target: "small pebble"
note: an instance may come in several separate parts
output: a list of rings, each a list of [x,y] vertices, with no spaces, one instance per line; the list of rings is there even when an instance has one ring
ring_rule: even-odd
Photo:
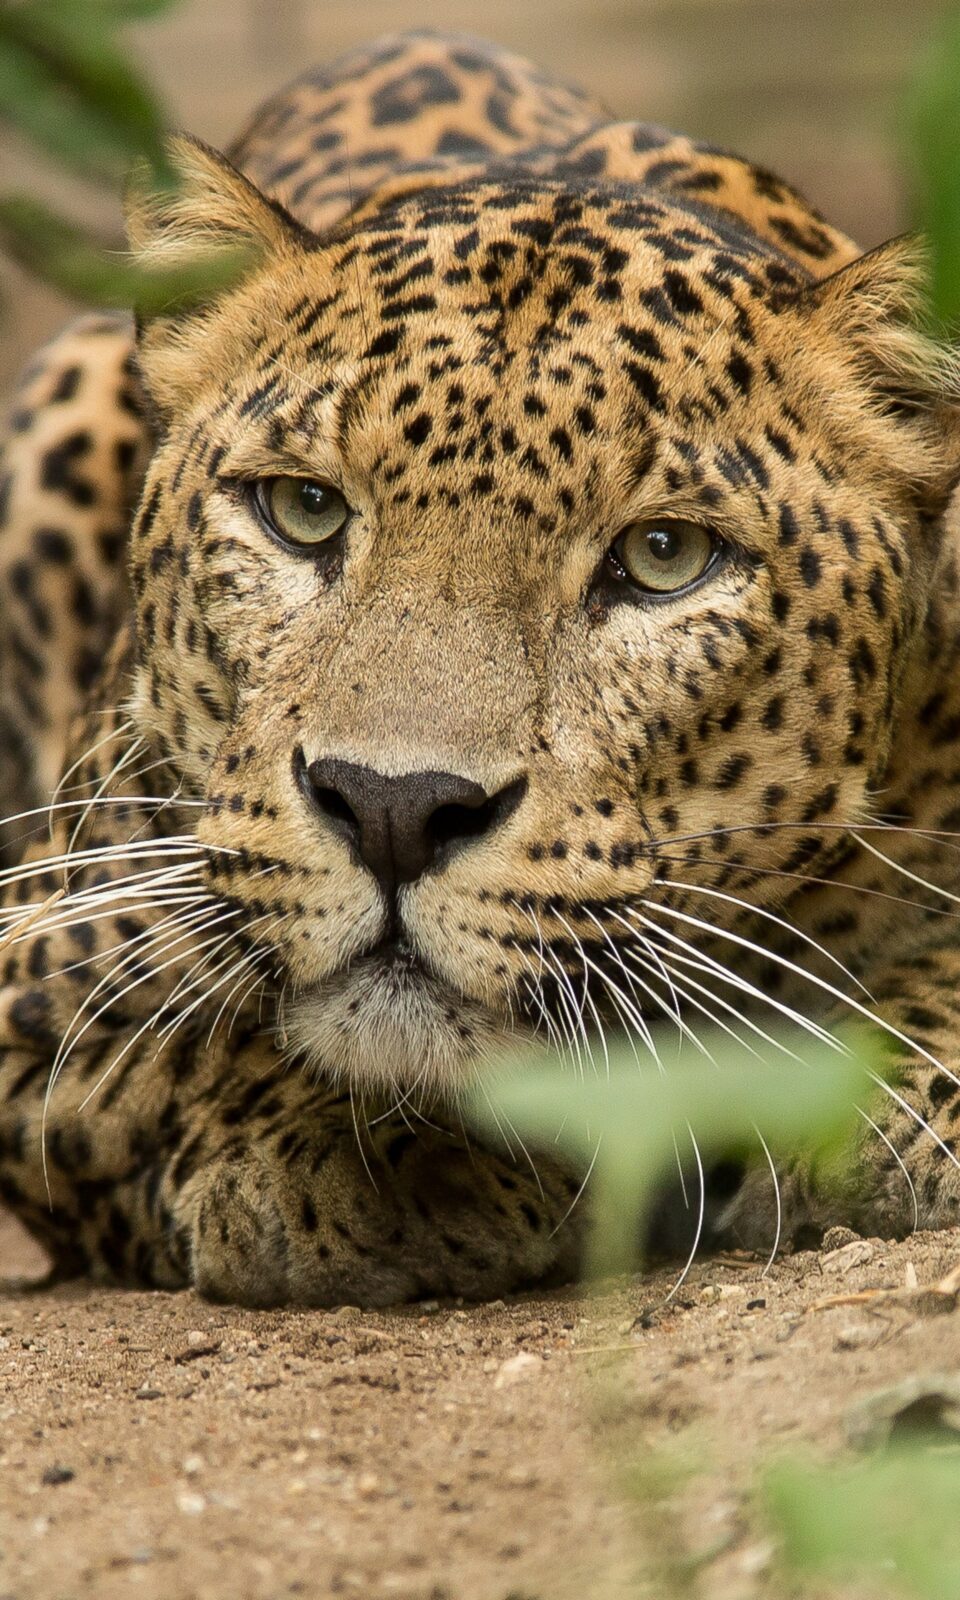
[[[72,1481],[76,1475],[74,1469],[58,1464],[54,1464],[42,1470],[41,1483],[46,1486],[55,1486]]]
[[[872,1260],[875,1254],[875,1246],[869,1242],[861,1239],[854,1239],[840,1247],[824,1254],[822,1258],[823,1266],[845,1273]]]
[[[873,1326],[852,1324],[838,1330],[834,1340],[834,1349],[838,1351],[854,1351],[875,1344],[878,1338],[878,1332]]]
[[[542,1370],[543,1364],[541,1358],[528,1352],[522,1352],[502,1362],[494,1380],[494,1388],[499,1389],[512,1384],[529,1376],[535,1371]]]

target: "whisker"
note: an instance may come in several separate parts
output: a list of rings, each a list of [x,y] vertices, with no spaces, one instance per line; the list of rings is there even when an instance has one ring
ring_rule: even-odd
[[[731,941],[780,966],[812,984],[863,1017],[912,1050],[940,1070],[960,1089],[960,1079],[922,1045],[880,1015],[837,988],[819,975],[808,971],[777,952],[763,948],[731,930],[718,928],[686,913],[664,906],[659,908],[667,915],[715,936]],[[644,899],[643,904],[650,910],[653,904]]]
[[[174,909],[156,923],[151,923],[138,933],[117,943],[79,958],[45,974],[44,981],[68,975],[85,967],[94,965],[119,952],[129,951],[143,942],[151,939],[185,910],[197,917],[212,905],[215,897],[204,894],[182,895],[156,902],[143,902],[126,908],[129,914],[146,911],[159,910],[172,905]],[[92,923],[112,917],[114,912],[103,911],[79,920]],[[188,911],[192,907],[199,908],[194,911]],[[68,928],[74,924],[64,924]]]
[[[577,1190],[563,1215],[547,1237],[553,1238],[567,1222],[586,1190],[593,1173],[600,1151],[602,1140],[602,1134],[598,1139],[592,1156],[586,1172]]]
[[[848,969],[841,961],[810,935],[784,918],[768,910],[716,889],[687,883],[679,880],[670,880],[671,886],[727,902],[769,921],[813,948],[862,991],[872,1001],[873,997],[859,978]]]
[[[869,1115],[858,1105],[856,1109],[858,1113],[877,1135],[889,1150],[901,1171],[909,1189],[914,1214],[912,1232],[916,1232],[919,1226],[919,1205],[917,1193],[909,1171],[904,1161],[887,1135]]]
[[[960,896],[935,885],[889,857],[865,839],[859,838],[858,833],[851,830],[851,834],[860,847],[896,872],[922,887],[956,904],[960,904]]]
[[[812,885],[840,890],[890,902],[895,905],[923,911],[927,915],[960,919],[960,913],[951,911],[944,907],[933,907],[924,902],[866,885],[857,884],[844,879],[828,878],[811,873],[790,871],[767,866],[741,864],[732,869],[742,875],[776,878],[799,883],[806,886]],[[658,864],[663,861],[714,870],[730,865],[722,862],[712,863],[694,855],[668,855],[661,852],[657,856]],[[664,887],[670,887],[675,881],[668,877],[661,880]]]
[[[63,773],[52,792],[51,800],[53,804],[49,809],[53,809],[61,794],[67,789],[68,781],[78,769],[100,749],[111,741],[123,739],[136,731],[135,724],[131,719],[117,727],[112,727],[83,752]],[[92,779],[82,786],[87,787],[97,779]]]
[[[778,1252],[782,1231],[782,1198],[779,1179],[770,1149],[758,1127],[754,1123],[753,1128],[760,1143],[769,1166],[774,1188],[776,1208],[776,1225],[773,1245],[760,1277],[765,1277],[771,1269],[776,1258]]]
[[[708,841],[713,838],[748,833],[754,836],[775,831],[832,832],[849,833],[853,830],[892,833],[936,839],[960,839],[960,831],[925,828],[885,821],[872,821],[868,819],[841,823],[794,821],[760,821],[713,828],[697,833],[667,835],[656,841],[656,846]]]
[[[643,1016],[641,1006],[629,1003],[629,1008],[634,1020],[634,1026],[657,1065],[662,1074],[664,1069],[652,1035]],[[636,998],[635,980],[628,970],[617,948],[597,917],[585,907],[587,916],[595,925],[624,975],[632,995]],[[640,983],[645,992],[649,992],[640,979]],[[618,1012],[622,1013],[618,1004]],[[624,1003],[628,1004],[625,996]]]
[[[665,1305],[669,1303],[679,1291],[688,1276],[697,1252],[702,1234],[706,1201],[706,1183],[700,1149],[689,1120],[686,1124],[692,1145],[697,1166],[699,1190],[699,1208],[693,1243],[680,1275],[665,1298]]]
[[[557,918],[571,939],[583,967],[584,979],[582,990],[584,1004],[588,1007],[596,1025],[604,1058],[607,1077],[610,1072],[610,1060],[604,1027],[590,992],[589,974],[592,970],[604,982],[605,976],[600,968],[588,957],[583,943],[571,926],[558,911]],[[581,1018],[584,1013],[581,1006]]]
[[[946,1156],[953,1166],[960,1170],[960,1162],[950,1148],[916,1108],[903,1098],[882,1076],[871,1069],[866,1069],[868,1077],[904,1110],[933,1141]]]
[[[126,752],[120,755],[114,765],[102,779],[94,795],[87,800],[69,838],[66,854],[71,854],[74,845],[86,821],[95,807],[96,801],[103,797],[111,784],[146,746],[141,738],[136,738]]]
[[[704,974],[705,966],[724,983],[736,988],[759,1002],[770,1006],[817,1039],[842,1054],[848,1054],[847,1048],[826,1029],[777,997],[770,995],[706,953],[699,951],[686,940],[653,922],[648,918],[639,918],[649,930],[677,948],[672,953],[671,959],[685,967],[692,966],[696,972]],[[630,916],[639,915],[631,911]]]
[[[208,1034],[206,1043],[209,1049],[220,1021],[238,988],[246,982],[247,977],[251,970],[257,971],[257,963],[264,952],[255,949],[244,957],[244,964],[239,976],[225,997],[214,1019]]]

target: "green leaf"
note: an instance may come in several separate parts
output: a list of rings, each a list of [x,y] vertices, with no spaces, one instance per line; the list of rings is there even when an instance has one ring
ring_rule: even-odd
[[[31,58],[35,72],[45,75],[47,94],[53,92],[68,105],[81,106],[110,130],[120,149],[131,159],[138,154],[145,155],[158,171],[165,172],[163,144],[164,122],[152,92],[112,43],[100,15],[89,10],[82,16],[61,6],[56,9],[39,4],[26,4],[0,10],[0,41]],[[0,99],[0,110],[6,109],[6,103]]]
[[[163,14],[179,4],[179,0],[72,0],[74,13],[90,12],[110,26],[130,20],[147,19]],[[37,0],[35,10],[62,11],[63,0]]]
[[[932,297],[934,312],[948,325],[960,326],[960,14],[953,7],[926,57],[908,108],[908,150],[912,175],[914,209],[918,222],[932,242]]]
[[[0,196],[0,242],[13,258],[72,298],[94,306],[134,307],[143,315],[181,311],[231,287],[255,262],[255,254],[248,249],[233,248],[173,267],[145,270],[126,257],[122,250],[110,248],[27,196]]]
[[[86,176],[116,179],[128,168],[133,152],[130,141],[121,134],[113,122],[66,90],[45,64],[18,43],[5,37],[0,29],[0,114],[58,161]]]
[[[759,1060],[733,1047],[727,1035],[702,1036],[710,1061],[688,1044],[663,1043],[664,1075],[642,1071],[628,1044],[609,1045],[609,1067],[589,1077],[556,1059],[520,1061],[489,1079],[468,1103],[472,1116],[490,1134],[501,1124],[545,1149],[557,1145],[582,1169],[593,1166],[591,1184],[595,1224],[588,1268],[592,1276],[626,1270],[633,1264],[639,1219],[651,1205],[657,1186],[676,1160],[675,1138],[692,1151],[694,1139],[703,1157],[760,1149],[758,1132],[771,1148],[792,1151],[815,1146],[826,1179],[837,1164],[837,1142],[852,1125],[856,1104],[865,1092],[865,1070],[876,1066],[877,1050],[862,1038],[848,1041],[849,1052],[833,1050],[803,1034],[778,1041],[781,1050]]]
[[[871,1579],[869,1593],[892,1592],[925,1600],[941,1600],[960,1593],[960,1462],[955,1451],[941,1454],[915,1447],[887,1451],[863,1463],[832,1465],[784,1461],[766,1470],[760,1494],[781,1547],[781,1561],[791,1576],[854,1578],[859,1588]]]

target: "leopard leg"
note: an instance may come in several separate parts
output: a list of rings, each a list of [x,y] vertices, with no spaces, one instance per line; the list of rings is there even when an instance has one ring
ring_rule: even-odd
[[[0,446],[0,820],[45,802],[60,774],[68,727],[95,677],[127,603],[124,564],[127,528],[150,448],[141,395],[131,364],[132,331],[128,317],[99,315],[78,319],[40,351],[20,380]],[[0,853],[15,857],[17,836],[5,838],[0,828]]]
[[[399,1112],[383,1112],[358,1128],[351,1099],[285,1065],[264,1033],[254,1007],[236,1033],[209,1037],[209,1020],[159,1047],[156,1034],[108,1039],[78,1053],[47,1099],[50,1061],[34,1040],[0,1050],[0,1194],[50,1252],[60,1273],[86,1272],[103,1281],[177,1287],[192,1285],[211,1298],[250,1305],[386,1304],[427,1295],[497,1296],[532,1284],[566,1280],[576,1272],[584,1221],[576,1180],[548,1158],[524,1165],[433,1122],[412,1126]]]
[[[960,952],[948,944],[936,944],[884,966],[871,981],[875,1015],[886,1025],[886,1046],[879,1085],[865,1077],[857,1134],[851,1146],[828,1165],[803,1158],[779,1170],[777,1187],[768,1169],[751,1171],[719,1220],[721,1240],[764,1252],[771,1247],[779,1229],[781,1243],[797,1246],[816,1242],[832,1224],[845,1224],[869,1236],[901,1237],[915,1229],[954,1227],[960,1222],[960,1160],[957,1149],[960,1103]],[[845,1020],[838,1014],[827,1021],[832,1025]]]

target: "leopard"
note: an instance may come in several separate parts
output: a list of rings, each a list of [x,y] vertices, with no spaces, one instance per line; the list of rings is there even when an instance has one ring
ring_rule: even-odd
[[[467,1125],[462,1106],[500,1059],[550,1048],[587,1069],[612,1031],[653,1061],[654,1032],[720,1026],[746,1049],[790,1020],[827,1039],[853,1014],[890,1040],[891,1068],[859,1116],[844,1185],[824,1185],[810,1157],[792,1153],[777,1175],[748,1163],[724,1197],[712,1236],[750,1251],[793,1247],[837,1222],[889,1237],[959,1221],[960,607],[955,489],[960,471],[959,362],[926,316],[923,242],[904,236],[864,253],[785,182],[745,159],[650,123],[617,119],[596,99],[492,43],[422,30],[386,37],[302,76],[263,105],[224,155],[186,135],[170,136],[171,187],[133,175],[127,203],[129,247],[144,268],[177,270],[229,254],[234,270],[158,305],[83,316],[37,354],[13,398],[0,465],[0,918],[0,1198],[48,1250],[53,1275],[179,1290],[248,1305],[383,1305],[438,1295],[478,1300],[573,1278],[590,1224],[590,1184],[573,1163]]]

